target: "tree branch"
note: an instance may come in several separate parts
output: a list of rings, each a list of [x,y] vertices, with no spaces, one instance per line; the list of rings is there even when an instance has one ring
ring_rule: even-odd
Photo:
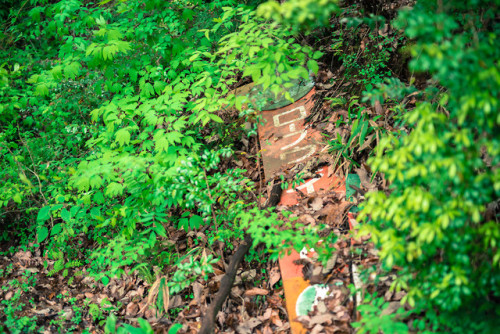
[[[220,288],[211,304],[208,308],[200,328],[199,334],[210,334],[214,333],[216,317],[228,295],[229,295],[235,279],[236,273],[245,255],[252,246],[253,240],[249,234],[245,234],[244,241],[238,248],[231,258],[227,271],[220,283]],[[271,207],[278,204],[281,196],[281,183],[273,185],[266,207]]]

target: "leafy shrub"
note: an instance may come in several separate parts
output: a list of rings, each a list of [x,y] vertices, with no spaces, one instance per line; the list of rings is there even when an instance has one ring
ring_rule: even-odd
[[[415,43],[411,50],[413,57],[410,66],[413,71],[425,71],[431,73],[435,87],[427,90],[427,98],[404,116],[405,121],[414,128],[408,136],[386,138],[380,142],[377,156],[370,160],[371,167],[382,173],[391,184],[388,191],[370,194],[362,212],[363,225],[361,233],[371,233],[373,239],[381,248],[380,256],[386,268],[399,267],[399,279],[394,282],[392,289],[405,289],[409,294],[401,301],[413,308],[412,313],[425,315],[423,320],[413,322],[417,329],[424,331],[440,331],[458,333],[474,332],[491,333],[497,329],[499,316],[497,305],[500,297],[500,252],[498,246],[500,235],[497,203],[500,192],[500,149],[498,131],[500,120],[498,116],[500,82],[498,36],[498,26],[493,13],[498,9],[495,1],[449,1],[445,3],[424,0],[417,3],[414,8],[401,11],[396,23]],[[391,91],[391,86],[381,90]]]
[[[137,265],[183,266],[176,254],[162,255],[169,228],[203,229],[210,243],[242,237],[243,230],[235,225],[236,215],[250,206],[245,195],[252,185],[240,169],[216,170],[232,156],[231,144],[245,133],[242,122],[225,125],[219,115],[224,109],[241,111],[248,98],[228,93],[240,79],[253,81],[276,94],[290,85],[290,79],[309,78],[309,70],[318,71],[316,59],[322,55],[296,42],[293,33],[284,27],[258,17],[252,7],[231,0],[211,3],[196,2],[205,9],[192,11],[189,1],[129,1],[97,7],[77,0],[65,0],[53,3],[32,1],[25,11],[15,12],[12,26],[6,27],[12,49],[2,51],[9,60],[0,72],[2,101],[0,152],[8,158],[1,161],[0,178],[7,181],[0,185],[0,205],[7,206],[7,212],[34,213],[27,220],[30,236],[45,246],[49,256],[57,261],[52,273],[62,270],[65,276],[83,250],[70,246],[86,238],[95,242],[97,246],[90,255],[94,274],[106,283],[109,276],[122,274],[124,266]],[[193,263],[185,272],[197,271],[200,263]],[[228,141],[226,131],[237,134]],[[137,27],[137,17],[141,17],[141,24]],[[241,116],[252,116],[249,110]],[[218,147],[223,139],[225,148]]]

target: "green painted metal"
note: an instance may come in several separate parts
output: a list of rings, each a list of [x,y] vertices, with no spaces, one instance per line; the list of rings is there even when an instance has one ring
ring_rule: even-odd
[[[250,95],[252,100],[259,101],[258,109],[265,111],[272,110],[284,107],[293,103],[289,100],[285,98],[285,95],[281,93],[276,97],[274,93],[268,90],[263,90],[261,85],[253,87],[250,91]],[[314,82],[311,77],[307,80],[302,79],[296,79],[289,81],[294,85],[287,90],[290,94],[293,100],[297,101],[306,95],[314,86]]]

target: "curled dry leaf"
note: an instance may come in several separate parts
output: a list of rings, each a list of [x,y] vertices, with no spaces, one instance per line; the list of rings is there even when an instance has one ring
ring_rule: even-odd
[[[168,312],[169,306],[169,290],[167,284],[167,280],[166,275],[162,277],[158,277],[156,281],[153,284],[148,295],[147,301],[144,306],[140,311],[141,314],[146,311],[147,307],[154,305],[160,293],[163,301],[163,307],[165,312]]]
[[[201,302],[201,298],[203,290],[203,285],[198,282],[194,282],[192,288],[193,286],[193,296],[194,294],[193,302],[197,304],[198,304]]]
[[[269,287],[272,288],[281,278],[281,274],[278,266],[271,268],[269,275]]]
[[[244,294],[246,296],[267,295],[269,292],[270,291],[266,289],[258,288],[256,287],[249,290],[246,290]]]
[[[129,316],[134,316],[138,313],[139,309],[139,305],[138,307],[137,303],[129,303],[126,308],[126,315]]]
[[[311,208],[315,211],[316,211],[320,210],[323,206],[323,199],[320,197],[315,197],[311,203]]]

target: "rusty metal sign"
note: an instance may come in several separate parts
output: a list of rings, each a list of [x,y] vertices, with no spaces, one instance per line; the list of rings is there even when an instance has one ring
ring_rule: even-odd
[[[308,93],[297,89],[297,94],[305,94],[295,103],[283,106],[279,105],[277,109],[261,112],[264,124],[259,126],[259,135],[265,175],[269,178],[277,171],[287,164],[305,162],[313,156],[321,147],[321,134],[317,131],[307,127],[305,121],[313,105],[312,98],[315,92],[313,87]],[[293,251],[288,255],[283,256],[279,260],[291,329],[293,334],[302,334],[307,332],[302,325],[294,319],[299,315],[307,314],[311,307],[311,293],[324,293],[324,287],[311,285],[303,279],[302,267],[294,262],[307,254],[308,250],[304,250],[300,253]],[[345,184],[335,176],[329,165],[317,171],[318,178],[305,180],[305,183],[295,188],[291,186],[282,193],[280,204],[292,206],[298,203],[298,196],[297,191],[307,194],[311,194],[321,190],[336,187],[335,191],[345,193]]]
[[[297,163],[305,161],[317,152],[321,138],[320,133],[306,128],[304,121],[313,105],[312,98],[314,92],[313,88],[309,93],[295,103],[278,109],[262,112],[262,117],[264,125],[259,126],[259,137],[261,146],[261,150],[266,177],[269,177],[283,166],[292,163]]]

